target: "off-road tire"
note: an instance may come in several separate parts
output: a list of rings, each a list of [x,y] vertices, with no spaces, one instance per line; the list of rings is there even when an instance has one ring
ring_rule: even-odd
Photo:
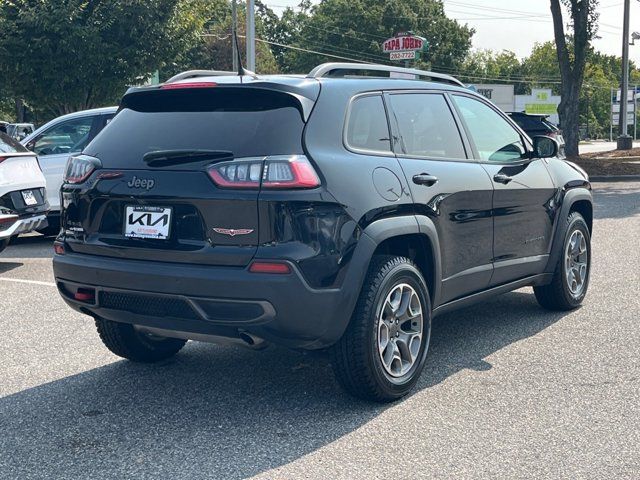
[[[330,350],[330,354],[336,378],[341,386],[349,393],[361,399],[379,402],[390,402],[405,396],[416,384],[424,367],[430,338],[431,326],[431,305],[425,280],[416,265],[409,258],[389,255],[375,255],[372,260],[356,306],[348,327],[342,337]],[[402,283],[409,284],[416,292],[420,300],[423,318],[423,331],[420,349],[412,368],[402,377],[393,378],[386,372],[378,351],[378,319],[387,297],[394,287]]]
[[[167,359],[173,356],[185,345],[186,341],[181,339],[153,337],[144,334],[135,329],[133,325],[124,323],[114,322],[96,317],[95,322],[97,330],[103,343],[112,353],[126,359],[136,362],[151,363]]]
[[[534,287],[534,291],[537,301],[543,308],[554,311],[567,311],[577,308],[582,302],[587,292],[590,277],[591,257],[591,241],[589,229],[584,219],[580,213],[574,211],[570,213],[566,221],[567,227],[566,232],[561,244],[556,247],[561,249],[560,255],[556,265],[551,283],[543,286]],[[587,253],[587,272],[584,286],[579,296],[574,296],[569,289],[568,283],[566,279],[566,274],[565,253],[570,237],[576,230],[580,230],[586,239]]]

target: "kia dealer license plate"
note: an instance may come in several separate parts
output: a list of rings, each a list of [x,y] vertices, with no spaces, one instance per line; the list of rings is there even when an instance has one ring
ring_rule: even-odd
[[[24,201],[26,206],[32,206],[37,204],[37,200],[32,190],[25,190],[21,192]]]
[[[131,238],[158,239],[169,239],[172,212],[172,208],[164,207],[142,206],[126,206],[125,213],[125,227],[124,236]]]

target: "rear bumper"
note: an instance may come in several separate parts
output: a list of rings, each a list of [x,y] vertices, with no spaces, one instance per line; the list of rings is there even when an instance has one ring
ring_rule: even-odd
[[[53,263],[57,286],[64,300],[73,308],[83,313],[114,321],[177,331],[232,337],[237,337],[240,332],[246,332],[273,342],[296,348],[314,349],[323,348],[336,342],[348,324],[351,313],[349,309],[350,295],[344,295],[340,289],[312,289],[292,263],[292,274],[281,275],[251,273],[243,267],[217,267],[148,261],[126,260],[72,253],[62,255],[55,255]],[[92,294],[91,301],[80,301],[74,298],[79,288]]]
[[[7,227],[0,230],[0,240],[12,237],[20,234],[29,232],[47,227],[48,224],[46,215],[42,214],[36,215],[22,217],[18,217],[15,221]]]

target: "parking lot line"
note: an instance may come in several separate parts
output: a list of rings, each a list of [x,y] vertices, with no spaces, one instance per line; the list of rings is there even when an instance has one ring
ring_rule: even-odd
[[[19,283],[23,283],[30,284],[45,286],[55,287],[56,285],[55,283],[51,282],[36,281],[34,280],[18,279],[12,278],[0,277],[0,281]]]

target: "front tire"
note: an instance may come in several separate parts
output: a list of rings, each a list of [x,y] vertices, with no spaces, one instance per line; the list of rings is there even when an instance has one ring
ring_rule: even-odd
[[[121,357],[135,362],[150,363],[161,361],[174,356],[185,344],[187,340],[152,336],[138,331],[133,325],[124,323],[114,322],[96,317],[95,322],[97,330],[104,345],[113,353]]]
[[[539,304],[544,308],[555,311],[567,311],[578,307],[585,298],[589,282],[591,261],[591,241],[589,229],[583,217],[577,212],[571,212],[567,219],[567,230],[561,246],[562,251],[554,272],[553,278],[550,284],[534,288],[534,293]]]
[[[431,333],[431,305],[425,281],[417,267],[410,259],[398,256],[380,255],[373,258],[352,318],[342,338],[331,349],[332,362],[337,380],[346,391],[359,398],[380,402],[394,401],[409,393],[417,382],[424,367]]]

